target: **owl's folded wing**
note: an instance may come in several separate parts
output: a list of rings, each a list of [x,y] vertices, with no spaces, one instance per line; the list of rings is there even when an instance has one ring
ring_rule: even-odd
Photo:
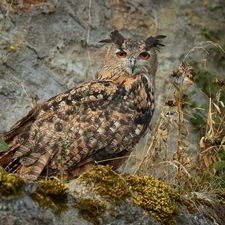
[[[9,151],[0,157],[0,163],[5,166],[10,170],[17,172],[25,179],[31,181],[36,180],[41,173],[45,169],[57,171],[63,171],[72,170],[78,166],[84,165],[89,162],[105,160],[119,155],[119,153],[134,146],[139,139],[138,133],[144,128],[141,124],[138,128],[131,123],[134,118],[134,114],[124,99],[126,89],[119,88],[110,82],[106,81],[93,81],[93,82],[85,84],[77,88],[72,89],[67,92],[58,95],[45,102],[33,110],[29,112],[27,116],[20,120],[4,138],[10,147]],[[7,158],[4,164],[4,157]]]

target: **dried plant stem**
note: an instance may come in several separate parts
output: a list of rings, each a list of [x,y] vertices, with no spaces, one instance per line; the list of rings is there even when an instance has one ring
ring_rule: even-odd
[[[216,47],[217,48],[219,48],[224,54],[225,52],[225,51],[219,44],[212,41],[204,41],[206,42],[201,42],[200,44],[193,47],[185,56],[183,60],[184,61],[186,61],[186,59],[189,55],[190,53],[195,51],[196,50],[202,49],[203,50],[208,54],[210,53],[201,45],[208,44],[210,44]]]
[[[139,164],[134,173],[134,175],[136,175],[140,169],[143,164],[146,160],[149,155],[150,152],[154,144],[154,140],[156,139],[157,134],[156,132],[153,136],[152,134],[152,140],[150,146],[149,146],[147,151],[144,157],[140,163]]]
[[[178,129],[177,144],[177,152],[176,150],[177,157],[177,161],[179,162],[181,162],[181,153],[182,155],[181,150],[181,131],[182,117],[181,119],[182,115],[181,102],[179,102],[178,107]],[[178,185],[180,185],[180,178],[179,180],[181,171],[180,163],[178,165]]]
[[[179,102],[178,107],[178,125],[177,123],[178,127],[178,131],[177,142],[177,154],[178,158],[177,156],[178,161],[180,161],[180,154],[181,156],[180,151],[181,135],[182,117],[182,113],[183,115],[181,107],[181,102]]]
[[[161,117],[161,115],[159,119],[158,119],[156,128],[153,135],[152,134],[152,139],[147,151],[144,157],[137,167],[134,173],[135,174],[137,174],[141,167],[149,156],[150,155],[150,151],[151,151],[154,145],[156,140],[157,140],[158,130],[158,129],[161,125],[162,124]]]

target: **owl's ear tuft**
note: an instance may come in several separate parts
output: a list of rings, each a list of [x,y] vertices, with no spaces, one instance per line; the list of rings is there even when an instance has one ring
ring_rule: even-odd
[[[106,39],[99,41],[99,43],[112,43],[114,42],[110,39]]]
[[[112,39],[108,39],[102,40],[98,43],[112,43],[116,44],[121,50],[122,45],[124,42],[124,37],[120,34],[118,30],[114,30],[116,31],[111,32],[110,37]]]
[[[165,35],[158,35],[156,36],[151,36],[145,40],[146,46],[146,50],[148,50],[152,47],[156,47],[156,48],[159,52],[160,46],[164,46],[166,45],[162,44],[160,39],[162,39],[166,37]]]

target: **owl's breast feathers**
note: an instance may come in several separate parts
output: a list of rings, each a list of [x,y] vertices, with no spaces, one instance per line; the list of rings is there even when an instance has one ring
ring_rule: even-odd
[[[64,93],[58,95],[43,103],[28,113],[29,114],[12,127],[12,128],[3,138],[11,149],[4,153],[0,153],[0,165],[4,166],[7,171],[17,172],[21,176],[28,181],[34,181],[42,174],[55,175],[61,171],[71,174],[72,177],[77,175],[91,165],[96,161],[103,164],[109,164],[117,168],[127,157],[144,134],[150,122],[154,109],[154,99],[151,84],[145,76],[139,75],[134,78],[130,77],[121,77],[115,80],[99,79],[70,90]]]

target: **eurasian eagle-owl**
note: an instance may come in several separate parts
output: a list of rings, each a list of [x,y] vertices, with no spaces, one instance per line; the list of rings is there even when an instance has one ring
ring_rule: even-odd
[[[157,67],[157,51],[161,45],[160,39],[165,38],[163,35],[151,36],[145,40],[137,41],[126,39],[116,30],[110,34],[110,39],[102,40],[101,43],[110,43],[103,65],[97,79],[74,88],[64,93],[58,95],[44,102],[32,110],[23,118],[13,126],[9,132],[5,134],[3,138],[9,147],[9,151],[0,153],[0,164],[9,172],[15,172],[27,181],[33,181],[45,177],[61,175],[65,179],[74,177],[87,170],[96,162],[100,164],[110,164],[114,169],[118,168],[131,152],[144,134],[148,127],[154,111],[154,100],[155,78]]]

